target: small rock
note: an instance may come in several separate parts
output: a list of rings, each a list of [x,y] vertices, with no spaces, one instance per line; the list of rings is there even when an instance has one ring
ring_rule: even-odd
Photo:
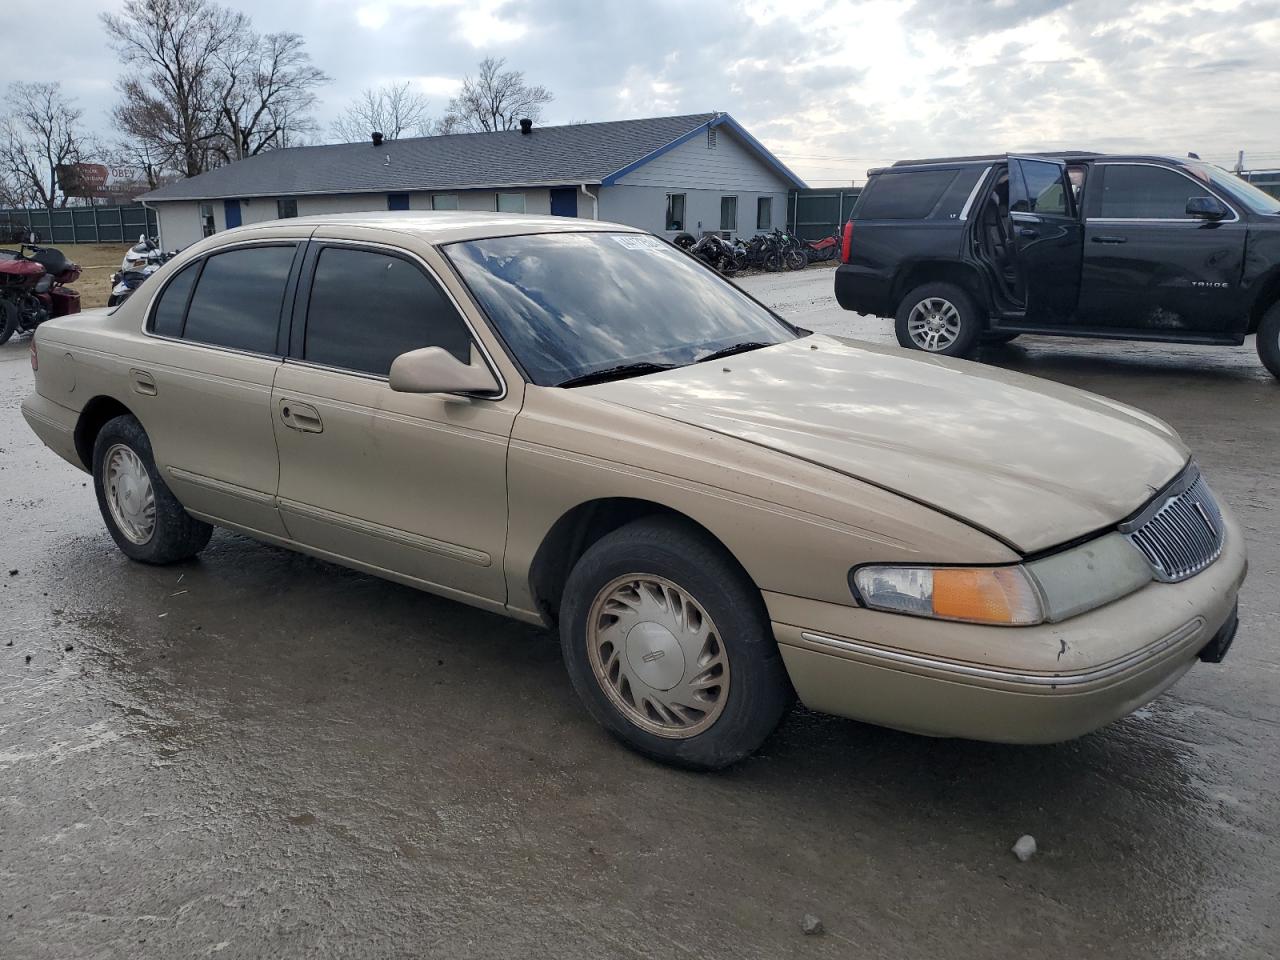
[[[1011,850],[1020,861],[1025,862],[1029,860],[1037,851],[1037,846],[1035,838],[1030,835],[1022,835],[1015,843]]]
[[[9,569],[9,576],[14,576],[18,575],[19,571],[17,568]]]
[[[64,647],[64,652],[73,652],[75,646],[69,644]]]
[[[806,914],[803,918],[802,923],[802,930],[805,935],[821,935],[824,931],[824,927],[821,919],[814,915],[810,914]]]
[[[25,655],[25,663],[29,665],[33,658],[33,655],[27,654],[29,655]]]

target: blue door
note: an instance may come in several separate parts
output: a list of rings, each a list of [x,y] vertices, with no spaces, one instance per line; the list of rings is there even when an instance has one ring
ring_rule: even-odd
[[[229,229],[242,225],[240,202],[237,198],[224,200],[225,222],[226,228]]]
[[[556,216],[577,217],[577,188],[557,188],[550,190],[550,213]]]
[[[387,209],[390,211],[406,211],[410,209],[409,198],[409,193],[389,193],[387,196]]]

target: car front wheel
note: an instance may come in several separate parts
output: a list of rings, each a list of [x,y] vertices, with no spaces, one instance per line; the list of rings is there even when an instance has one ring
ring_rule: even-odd
[[[1259,325],[1256,336],[1256,348],[1260,359],[1269,372],[1275,377],[1280,378],[1280,301],[1270,307],[1264,315]]]
[[[126,415],[114,418],[104,425],[96,437],[93,454],[93,471],[95,491],[102,516],[110,534],[121,550],[132,559],[150,564],[168,564],[187,559],[197,554],[209,541],[213,527],[188,515],[165,484],[155,464],[148,436],[136,417]]]
[[[969,355],[977,344],[985,323],[969,295],[959,287],[946,283],[927,283],[912,290],[901,300],[896,315],[895,331],[900,346],[950,357],[964,357]]]
[[[672,519],[641,519],[610,533],[589,548],[575,566],[566,585],[560,619],[562,653],[574,688],[596,720],[618,739],[651,758],[690,769],[719,769],[754,752],[776,727],[795,699],[758,589],[718,544],[695,528]]]

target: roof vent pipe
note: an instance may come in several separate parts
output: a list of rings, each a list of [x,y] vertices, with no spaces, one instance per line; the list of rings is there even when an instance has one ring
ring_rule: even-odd
[[[522,135],[530,135],[532,131],[533,123],[532,119],[526,118],[522,118],[519,122]]]
[[[378,131],[374,131],[371,133],[372,145],[376,147],[381,146],[384,140],[384,134]]]

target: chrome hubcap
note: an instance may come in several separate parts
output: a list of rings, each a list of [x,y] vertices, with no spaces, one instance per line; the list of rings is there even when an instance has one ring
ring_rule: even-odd
[[[587,626],[588,653],[594,675],[607,696],[632,724],[659,736],[676,739],[691,737],[709,728],[724,710],[729,688],[729,662],[716,627],[701,605],[681,588],[665,578],[634,573],[611,581],[597,595],[590,610]]]
[[[122,444],[117,444],[109,448],[104,459],[104,480],[105,498],[113,520],[123,535],[134,544],[141,545],[147,543],[154,533],[156,516],[154,492],[149,475],[142,461],[132,449]]]
[[[953,344],[959,335],[961,325],[959,311],[952,303],[942,298],[928,298],[916,304],[908,316],[907,325],[908,333],[912,341],[923,350],[934,352],[942,350]]]

